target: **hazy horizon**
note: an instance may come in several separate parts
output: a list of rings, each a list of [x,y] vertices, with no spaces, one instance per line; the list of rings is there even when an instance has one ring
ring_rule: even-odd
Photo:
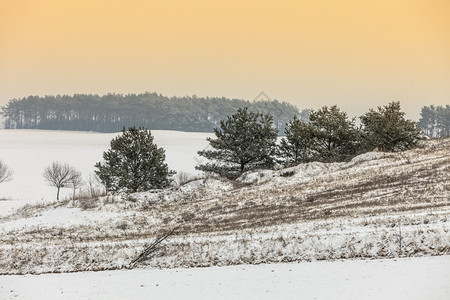
[[[225,97],[252,100],[263,90],[270,98],[289,102],[301,109],[310,108],[317,109],[324,105],[337,105],[351,116],[359,116],[369,110],[393,101],[400,101],[408,118],[419,119],[420,107],[431,104],[445,105],[450,103],[450,1],[440,0],[320,1],[217,1],[195,0],[187,2],[179,0],[159,1],[69,1],[41,0],[0,1],[0,104],[4,105],[7,101],[32,95],[132,93],[154,92],[169,96]]]

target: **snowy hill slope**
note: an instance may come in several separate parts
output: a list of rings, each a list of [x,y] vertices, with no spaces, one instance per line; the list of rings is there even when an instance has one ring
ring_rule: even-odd
[[[265,171],[246,173],[235,182],[209,178],[190,182],[178,189],[137,194],[127,197],[107,197],[28,206],[0,219],[0,274],[12,274],[58,272],[128,268],[130,261],[138,255],[149,242],[162,233],[175,228],[174,234],[164,241],[154,256],[142,264],[155,267],[183,267],[340,259],[345,258],[377,258],[450,254],[450,139],[437,141],[428,141],[418,148],[404,153],[366,153],[347,163],[322,164],[312,163],[277,171]]]

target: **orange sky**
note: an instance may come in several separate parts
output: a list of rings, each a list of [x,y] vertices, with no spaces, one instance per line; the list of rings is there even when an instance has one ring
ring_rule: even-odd
[[[301,108],[318,108],[323,105],[336,104],[353,116],[358,116],[373,107],[398,99],[410,118],[418,119],[421,106],[432,104],[450,104],[450,0],[376,0],[267,1],[145,0],[90,1],[84,0],[0,0],[0,103],[30,95],[88,93],[138,93],[148,91],[169,95],[225,96],[251,100],[261,91],[265,91],[270,97],[290,102]]]

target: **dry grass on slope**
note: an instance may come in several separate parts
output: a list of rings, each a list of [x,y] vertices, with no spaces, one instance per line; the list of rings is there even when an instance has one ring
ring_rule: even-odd
[[[318,220],[332,218],[339,218],[377,216],[400,212],[405,213],[417,213],[450,208],[450,139],[439,143],[433,141],[418,149],[398,154],[372,153],[366,154],[346,164],[320,164],[320,171],[313,175],[302,175],[305,165],[289,169],[290,178],[281,176],[287,171],[262,172],[255,177],[270,177],[259,185],[246,186],[211,197],[206,193],[195,198],[175,203],[161,203],[151,208],[151,213],[162,217],[163,215],[182,216],[186,221],[179,233],[219,232],[293,223],[303,220]]]

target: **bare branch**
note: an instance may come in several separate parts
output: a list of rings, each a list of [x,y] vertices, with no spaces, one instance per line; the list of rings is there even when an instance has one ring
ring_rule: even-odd
[[[11,181],[14,173],[7,165],[0,160],[0,183]]]
[[[131,268],[132,267],[136,266],[136,264],[142,261],[149,259],[153,253],[160,249],[159,245],[170,236],[174,234],[175,230],[179,227],[177,227],[157,237],[149,246],[145,247],[144,251],[136,258],[130,263]]]

